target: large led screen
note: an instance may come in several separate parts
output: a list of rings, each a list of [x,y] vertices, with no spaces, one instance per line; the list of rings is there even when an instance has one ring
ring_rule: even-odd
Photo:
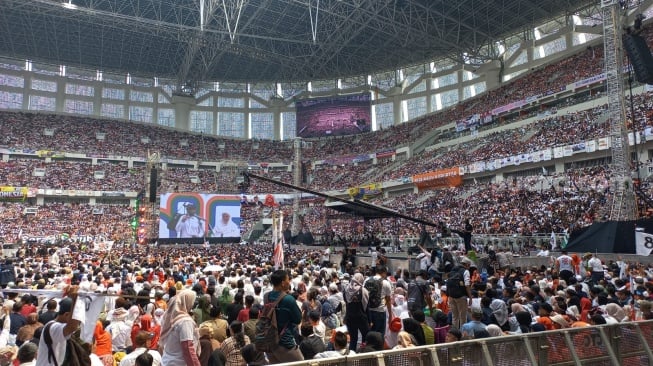
[[[194,193],[167,193],[161,195],[161,199],[159,219],[159,239],[165,241],[190,242],[194,243],[207,241],[214,242],[235,242],[240,241],[241,233],[240,228],[241,214],[240,210],[241,200],[240,196]]]
[[[338,136],[362,133],[371,131],[371,111],[370,94],[358,94],[356,95],[339,96],[300,100],[295,102],[296,110],[297,136],[303,138],[329,136]]]

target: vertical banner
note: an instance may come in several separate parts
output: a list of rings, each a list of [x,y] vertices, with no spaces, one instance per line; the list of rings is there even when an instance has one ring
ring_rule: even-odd
[[[273,261],[275,269],[284,269],[283,235],[283,212],[281,212],[277,224],[276,219],[273,219],[273,238],[274,246],[273,257]]]

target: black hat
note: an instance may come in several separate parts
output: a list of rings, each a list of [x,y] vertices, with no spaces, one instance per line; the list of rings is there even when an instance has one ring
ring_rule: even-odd
[[[62,315],[68,312],[72,312],[73,303],[72,299],[67,297],[67,298],[62,299],[59,303],[59,310],[57,314]]]

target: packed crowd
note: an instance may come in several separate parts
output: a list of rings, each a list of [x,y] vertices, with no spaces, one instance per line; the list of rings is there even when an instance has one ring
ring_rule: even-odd
[[[519,177],[499,183],[483,183],[464,185],[460,187],[430,191],[426,193],[407,193],[390,198],[376,197],[369,198],[371,203],[384,206],[409,216],[443,224],[454,229],[460,227],[465,218],[473,218],[476,234],[517,234],[524,235],[570,232],[589,225],[604,214],[601,208],[610,200],[610,172],[604,165],[585,168],[568,169],[565,173]],[[4,224],[0,228],[0,236],[7,242],[12,242],[20,236],[24,238],[43,238],[67,233],[72,236],[99,236],[112,240],[128,242],[133,234],[129,223],[135,213],[134,208],[127,205],[101,204],[49,203],[39,206],[24,202],[5,202],[0,205],[0,218]],[[321,234],[328,230],[344,238],[372,233],[377,237],[418,237],[421,229],[416,223],[402,219],[389,218],[357,223],[349,216],[333,216],[332,211],[324,206],[324,199],[304,199],[300,207],[300,227],[314,234]],[[254,224],[264,217],[269,217],[270,208],[263,205],[265,197],[261,196],[258,200],[245,200],[241,206],[241,234],[248,235]],[[288,224],[292,223],[293,215],[292,206],[284,204],[281,208]],[[643,192],[649,192],[653,189],[648,182],[642,182]],[[26,214],[26,208],[35,207],[39,210],[34,214]]]
[[[606,110],[604,105],[589,110],[544,118],[527,126],[492,133],[451,146],[442,147],[416,154],[406,161],[393,162],[389,159],[381,159],[379,164],[372,164],[372,160],[355,163],[327,164],[316,166],[306,163],[306,174],[310,189],[321,190],[346,189],[365,182],[378,182],[408,177],[421,172],[464,165],[473,162],[494,160],[523,153],[530,153],[554,146],[566,145],[607,136],[610,128],[607,122],[598,123],[600,115]],[[41,158],[26,159],[17,155],[4,162],[0,162],[0,178],[10,186],[26,186],[38,188],[116,191],[137,191],[145,184],[144,170],[142,166],[127,167],[127,162],[101,160],[94,166],[90,161],[55,159],[48,163]],[[225,166],[218,172],[208,169],[192,169],[172,166],[164,171],[160,188],[160,192],[187,191],[218,191],[218,187],[228,193],[240,193],[236,182],[243,168]],[[650,134],[652,130],[650,92],[634,96],[633,107],[638,130]],[[313,148],[331,154],[338,154],[331,146],[340,146],[345,149],[351,146],[341,141],[345,138],[336,138],[331,141],[326,140],[316,144]],[[256,193],[285,193],[291,190],[262,181],[256,181],[250,191],[256,188]],[[273,170],[262,170],[255,173],[288,182],[293,182],[292,172]],[[63,151],[68,145],[52,146],[53,151]],[[101,150],[100,156],[110,154],[112,150]],[[627,115],[629,122],[633,120],[629,107]],[[42,175],[34,173],[39,169],[43,171]],[[100,177],[95,176],[96,172],[103,173]]]
[[[6,133],[0,143],[16,149],[47,150],[102,155],[145,157],[150,149],[156,147],[163,157],[215,161],[228,159],[245,161],[262,157],[271,162],[290,162],[293,154],[292,142],[281,143],[265,140],[247,141],[199,135],[139,124],[127,124],[117,121],[54,115],[13,113],[1,113],[0,126]],[[477,113],[485,113],[499,106],[529,97],[558,91],[567,84],[601,73],[602,69],[601,61],[603,54],[601,47],[590,48],[561,61],[527,73],[499,88],[458,104],[444,111],[420,118],[412,122],[365,134],[332,138],[315,139],[313,146],[304,148],[304,157],[313,161],[329,156],[372,153],[406,145],[422,136],[425,132]],[[653,37],[651,29],[646,28],[644,34],[647,39]],[[53,132],[52,136],[45,134],[46,130]]]
[[[560,253],[548,266],[516,269],[507,250],[490,246],[486,262],[448,248],[422,249],[418,272],[412,274],[401,268],[389,268],[384,254],[371,247],[372,265],[359,265],[353,257],[336,255],[329,250],[285,249],[284,269],[275,270],[271,245],[150,248],[112,248],[111,253],[90,251],[75,245],[60,250],[32,245],[18,249],[13,279],[2,286],[3,329],[0,335],[0,361],[4,365],[16,358],[15,364],[35,360],[40,365],[49,365],[47,337],[64,342],[72,336],[89,343],[91,365],[217,365],[237,366],[275,364],[293,361],[341,357],[354,354],[544,331],[653,319],[653,267],[632,262],[604,260],[592,253]],[[555,337],[549,337],[549,361],[565,361]],[[105,294],[84,307],[87,311],[76,312],[81,295],[90,293]],[[53,299],[50,293],[37,290],[65,290],[66,297]],[[54,349],[54,358],[62,364],[66,347]],[[580,357],[592,356],[592,349],[576,350]],[[275,312],[276,327],[269,326],[270,311]],[[277,332],[277,337],[261,337],[272,332]],[[506,360],[519,355],[498,355]]]
[[[6,243],[32,238],[48,239],[53,243],[63,236],[74,237],[87,237],[124,242],[131,240],[133,234],[130,222],[135,213],[133,208],[128,205],[104,204],[93,205],[74,203],[46,203],[42,206],[30,205],[26,203],[2,202],[0,206],[0,219],[3,223],[0,227],[0,237]],[[27,208],[36,208],[36,213],[26,213]]]

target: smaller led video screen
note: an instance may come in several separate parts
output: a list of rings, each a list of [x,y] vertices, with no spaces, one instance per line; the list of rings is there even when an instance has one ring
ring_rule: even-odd
[[[329,97],[300,100],[295,102],[296,110],[297,136],[304,138],[330,136],[339,136],[363,133],[371,131],[371,104],[370,93],[362,94]]]

